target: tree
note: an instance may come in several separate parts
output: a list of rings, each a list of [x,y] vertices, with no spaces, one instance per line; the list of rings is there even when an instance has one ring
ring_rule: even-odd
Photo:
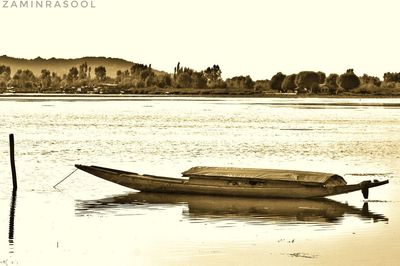
[[[141,71],[140,72],[140,76],[139,74],[140,80],[144,81],[145,80],[149,77],[154,77],[155,75],[153,71],[149,68],[147,68]]]
[[[85,62],[79,66],[79,73],[78,75],[80,80],[87,79],[88,75],[88,66],[86,62]]]
[[[168,74],[162,74],[158,76],[157,77],[157,86],[160,88],[170,87],[172,83],[171,76]]]
[[[297,86],[296,86],[295,82],[296,76],[296,74],[292,74],[285,77],[281,85],[281,87],[282,91],[286,92],[290,90],[295,90]]]
[[[8,74],[10,77],[11,73],[11,70],[9,66],[1,65],[0,66],[0,75],[2,75],[4,73]]]
[[[157,82],[157,80],[154,75],[149,75],[145,78],[144,83],[144,87],[148,87],[146,88],[150,87],[155,86]]]
[[[400,72],[396,73],[395,73],[388,72],[384,73],[384,82],[400,82]]]
[[[31,92],[35,91],[36,85],[36,78],[32,71],[27,69],[28,70],[23,70],[19,69],[14,75],[11,82],[11,86],[17,87],[25,90]]]
[[[203,71],[199,72],[193,70],[193,69],[186,67],[180,67],[180,63],[179,62],[176,68],[176,71],[173,77],[174,79],[174,85],[178,88],[188,88],[203,89],[207,87],[207,81],[208,81]]]
[[[203,89],[207,87],[207,79],[204,75],[203,72],[194,72],[192,75],[192,88],[199,89]]]
[[[319,76],[319,84],[324,84],[326,79],[326,74],[324,72],[318,71],[317,73]]]
[[[270,82],[267,78],[266,80],[259,80],[255,81],[254,88],[254,92],[261,93],[263,91],[267,91],[270,87]]]
[[[3,81],[5,80],[0,79],[0,93],[3,93],[7,87],[7,82]]]
[[[20,87],[24,86],[22,84],[23,82],[21,78],[22,72],[21,68],[20,70],[19,68],[14,74],[12,78],[12,80],[11,85],[16,87]]]
[[[295,81],[295,83],[298,88],[299,92],[303,92],[301,91],[306,90],[312,91],[312,88],[315,88],[314,84],[319,84],[320,80],[320,76],[317,72],[309,71],[302,71],[297,74]]]
[[[326,79],[326,80],[325,84],[330,87],[337,88],[338,86],[337,81],[339,76],[340,75],[336,74],[333,73],[329,75]]]
[[[310,88],[310,91],[313,93],[321,93],[321,88],[319,84],[317,83],[313,83]]]
[[[116,73],[116,77],[115,81],[117,85],[118,84],[122,86],[132,86],[132,78],[130,76],[130,71],[128,70],[123,71],[119,70]]]
[[[52,72],[51,77],[51,83],[53,88],[59,89],[59,88],[61,84],[62,79],[58,76],[56,72]]]
[[[70,83],[75,82],[73,81],[77,80],[79,71],[78,70],[76,67],[72,67],[69,71],[68,75],[67,76],[67,81]]]
[[[220,65],[213,65],[212,67],[208,67],[207,69],[203,71],[205,76],[207,80],[207,86],[210,88],[223,88],[225,85],[223,81],[221,76],[222,72],[219,66]]]
[[[208,67],[205,71],[204,69],[204,75],[206,78],[208,83],[213,82],[215,82],[221,79],[221,74],[222,72],[219,66],[220,65],[213,65],[212,67]]]
[[[45,69],[41,70],[40,83],[41,81],[41,89],[47,89],[51,87],[51,75],[49,70]]]
[[[0,90],[5,90],[7,86],[7,84],[10,79],[11,70],[9,66],[1,65],[0,68]]]
[[[148,69],[147,65],[135,63],[131,66],[130,70],[131,74],[132,77],[136,78],[140,76],[141,72]]]
[[[272,90],[279,90],[279,92],[282,88],[281,86],[286,76],[280,72],[276,73],[271,79],[270,84]]]
[[[106,76],[106,68],[103,66],[99,66],[95,68],[95,75],[97,79],[101,81],[105,80]]]
[[[157,82],[154,71],[151,68],[151,63],[148,67],[147,65],[134,63],[131,67],[130,69],[130,73],[132,78],[132,83],[137,85],[135,86],[138,87],[144,87],[142,86],[148,87],[152,86]]]
[[[379,78],[378,77],[370,76],[366,74],[364,74],[360,79],[361,83],[364,84],[369,84],[379,87],[381,84],[381,82]]]
[[[338,85],[342,88],[348,91],[356,88],[360,86],[360,79],[354,73],[353,69],[348,69],[345,74],[340,75],[338,81]]]
[[[251,77],[247,75],[248,76],[237,76],[226,80],[227,87],[232,89],[249,90],[254,90],[254,86],[255,82],[251,79]]]
[[[122,83],[122,81],[125,77],[124,73],[126,73],[121,71],[122,70],[117,70],[116,75],[115,83],[116,82],[118,84]]]
[[[339,75],[335,74],[331,74],[326,78],[325,83],[325,85],[328,87],[330,95],[331,94],[337,94],[338,90],[338,86],[337,81],[339,77]]]
[[[176,86],[179,88],[190,88],[192,83],[192,78],[190,73],[185,71],[183,72],[179,72],[181,73],[177,74],[176,81]]]
[[[248,74],[245,78],[244,82],[243,83],[243,88],[247,90],[252,90],[254,89],[254,85],[255,83]]]

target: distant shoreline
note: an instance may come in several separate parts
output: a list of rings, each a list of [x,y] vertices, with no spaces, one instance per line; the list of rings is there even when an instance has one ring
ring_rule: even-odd
[[[185,97],[202,98],[304,98],[341,99],[347,99],[345,98],[354,99],[371,99],[375,98],[380,99],[389,99],[391,98],[396,99],[400,98],[400,95],[345,95],[341,94],[337,95],[306,94],[289,95],[287,94],[255,94],[251,95],[217,94],[83,94],[75,93],[71,94],[63,93],[4,93],[0,94],[0,98],[31,97],[33,98],[38,97],[71,98],[75,97],[86,98],[123,98],[148,97],[171,98]]]
[[[153,68],[151,64],[136,63],[118,58],[94,57],[84,57],[73,59],[64,59],[56,58],[44,59],[40,57],[33,59],[16,58],[5,56],[0,56],[0,93],[65,93],[69,95],[76,94],[102,94],[135,94],[152,96],[154,95],[178,97],[182,96],[199,97],[273,97],[298,98],[313,97],[364,98],[377,97],[381,98],[394,97],[400,97],[400,72],[387,72],[383,74],[383,79],[365,74],[358,76],[353,69],[348,69],[343,73],[327,73],[307,70],[296,73],[286,74],[279,72],[269,78],[254,80],[248,75],[239,75],[228,78],[222,77],[222,69],[217,63],[202,70],[195,70],[177,63],[172,72],[161,71]]]

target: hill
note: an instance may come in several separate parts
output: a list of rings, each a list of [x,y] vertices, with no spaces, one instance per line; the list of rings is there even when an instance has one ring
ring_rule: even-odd
[[[69,69],[74,66],[78,67],[85,62],[92,68],[92,72],[97,66],[104,66],[107,71],[107,76],[114,78],[116,75],[117,70],[126,70],[130,68],[134,62],[129,61],[122,59],[117,58],[101,57],[85,57],[73,59],[54,58],[46,59],[39,57],[32,59],[28,59],[9,57],[5,55],[0,56],[0,65],[5,65],[11,67],[11,76],[19,69],[23,70],[28,69],[32,71],[36,77],[40,75],[42,69],[47,69],[51,72],[55,72],[61,76],[68,73]],[[156,74],[161,73],[161,71],[154,70]]]

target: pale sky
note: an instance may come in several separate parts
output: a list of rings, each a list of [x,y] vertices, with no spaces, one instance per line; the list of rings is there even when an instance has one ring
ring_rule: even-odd
[[[183,65],[199,70],[219,63],[225,78],[237,75],[251,75],[253,79],[265,79],[280,71],[286,74],[296,73],[302,70],[320,70],[328,73],[342,73],[349,68],[354,68],[357,75],[367,73],[381,77],[387,71],[400,72],[400,36],[399,32],[400,20],[400,0],[381,0],[377,1],[365,0],[234,0],[229,1],[207,0],[93,0],[96,8],[92,9],[10,9],[0,8],[1,36],[0,53],[15,57],[34,58],[38,56],[46,58],[52,57],[73,58],[85,56],[102,56],[122,58],[140,63],[151,64],[154,68],[171,72],[178,61]]]

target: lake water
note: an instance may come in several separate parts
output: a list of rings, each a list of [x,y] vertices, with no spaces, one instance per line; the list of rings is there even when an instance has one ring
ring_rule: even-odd
[[[299,265],[326,264],[398,265],[400,245],[400,192],[400,99],[295,99],[155,97],[85,98],[8,97],[0,99],[0,265]],[[252,167],[322,171],[340,174],[350,183],[375,179],[391,181],[388,185],[371,189],[369,201],[364,201],[360,192],[331,197],[327,200],[286,200],[231,198],[201,196],[144,194],[110,183],[78,170],[55,189],[54,185],[74,170],[74,163],[91,164],[143,173],[179,177],[182,171],[196,165]],[[19,185],[15,202],[12,202],[12,184],[9,157],[8,135],[15,133],[16,165]]]

